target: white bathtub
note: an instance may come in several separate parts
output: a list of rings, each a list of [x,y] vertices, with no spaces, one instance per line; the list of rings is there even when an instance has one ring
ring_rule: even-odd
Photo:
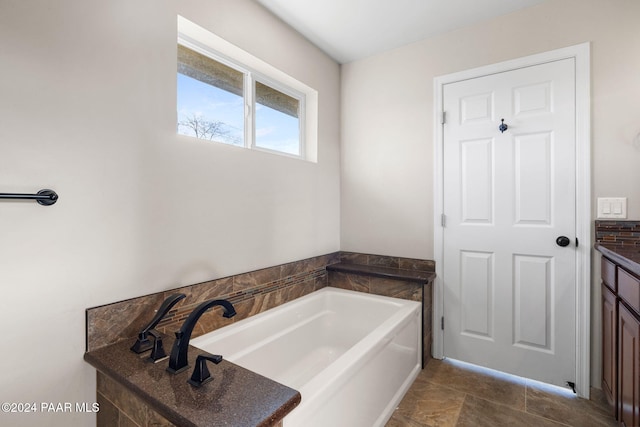
[[[301,404],[284,418],[284,427],[336,426],[357,427],[384,426],[421,369],[420,339],[421,333],[420,303],[328,287],[313,293],[192,340],[190,344],[209,352],[222,355],[228,360],[299,391],[302,396]]]

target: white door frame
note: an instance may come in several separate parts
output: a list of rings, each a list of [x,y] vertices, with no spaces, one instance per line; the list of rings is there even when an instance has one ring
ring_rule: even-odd
[[[590,385],[590,327],[591,245],[591,197],[590,102],[590,43],[586,43],[450,74],[434,78],[434,256],[437,276],[433,288],[433,357],[440,359],[444,357],[444,332],[440,327],[444,309],[444,296],[442,279],[444,259],[443,254],[444,232],[441,221],[444,203],[443,194],[443,134],[442,121],[443,89],[444,85],[470,79],[569,58],[575,58],[576,74],[576,225],[575,234],[579,242],[576,252],[576,391],[579,396],[588,398]]]

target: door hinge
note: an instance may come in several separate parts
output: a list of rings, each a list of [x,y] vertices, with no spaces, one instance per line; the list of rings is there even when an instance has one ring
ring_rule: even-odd
[[[441,226],[444,227],[446,226],[446,216],[445,214],[441,214]]]
[[[441,330],[444,330],[444,316],[442,316],[441,319]]]
[[[441,124],[445,124],[446,122],[446,113],[444,110],[441,115]]]

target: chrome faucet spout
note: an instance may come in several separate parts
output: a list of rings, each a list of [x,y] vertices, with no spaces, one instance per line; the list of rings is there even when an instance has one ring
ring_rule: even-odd
[[[210,308],[216,306],[222,306],[224,309],[223,317],[230,318],[234,316],[236,312],[232,304],[226,300],[209,300],[199,305],[192,311],[179,330],[175,333],[176,337],[171,353],[167,370],[175,375],[187,369],[188,365],[188,351],[189,343],[194,327],[201,316]]]

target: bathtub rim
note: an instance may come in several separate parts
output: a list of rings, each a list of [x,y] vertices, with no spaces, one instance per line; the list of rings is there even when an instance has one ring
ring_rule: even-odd
[[[239,330],[246,329],[249,321],[256,321],[260,319],[271,317],[276,315],[274,310],[288,311],[292,310],[295,305],[300,304],[310,299],[316,298],[326,293],[334,293],[353,296],[359,298],[392,303],[398,307],[403,306],[409,303],[421,304],[421,302],[415,301],[351,290],[327,286],[282,304],[275,306],[256,314],[234,322],[230,324],[214,330],[210,331],[192,339],[191,343],[205,341],[206,337],[215,333],[218,335],[217,340],[232,334],[235,329]],[[221,332],[226,328],[227,332]]]
[[[326,293],[334,293],[354,297],[365,300],[382,301],[396,306],[397,310],[390,317],[397,315],[398,311],[406,310],[408,306],[422,306],[421,302],[351,290],[327,286],[295,299],[232,323],[232,324],[213,330],[192,339],[190,344],[198,348],[224,339],[231,335],[250,327],[252,322],[268,319],[284,312],[293,310],[299,305],[316,298],[321,298]],[[255,349],[267,342],[277,338],[286,334],[287,331],[294,329],[296,325],[292,327],[286,328],[271,336],[270,340],[264,339],[249,346]],[[246,354],[249,352],[245,350],[224,356],[231,361],[240,353]],[[322,311],[304,321],[309,322],[314,318],[322,314]],[[382,327],[389,319],[385,319],[378,327]],[[369,331],[362,339],[369,335]]]
[[[333,383],[323,382],[327,378],[339,378],[340,374],[349,376],[352,371],[357,370],[357,364],[372,358],[372,354],[389,344],[400,330],[415,317],[421,318],[422,308],[422,302],[332,287],[325,287],[296,299],[264,311],[219,329],[207,333],[193,339],[191,344],[205,351],[211,351],[207,347],[250,327],[254,323],[293,310],[299,305],[316,298],[324,298],[324,294],[331,293],[394,305],[396,309],[393,313],[375,328],[369,331],[352,346],[342,354],[333,362],[316,373],[306,382],[300,386],[287,386],[296,389],[301,393],[303,401],[316,399],[322,392],[331,387]],[[302,325],[296,324],[257,342],[251,344],[244,349],[230,354],[222,353],[226,360],[252,370],[251,368],[243,366],[237,359],[254,351]],[[418,372],[421,368],[422,321],[418,320],[418,354],[417,358]],[[322,314],[321,311],[303,322],[308,323],[313,318]],[[223,348],[216,348],[216,352],[223,352]],[[272,380],[281,383],[279,379],[267,377]],[[343,361],[349,359],[349,364]]]

